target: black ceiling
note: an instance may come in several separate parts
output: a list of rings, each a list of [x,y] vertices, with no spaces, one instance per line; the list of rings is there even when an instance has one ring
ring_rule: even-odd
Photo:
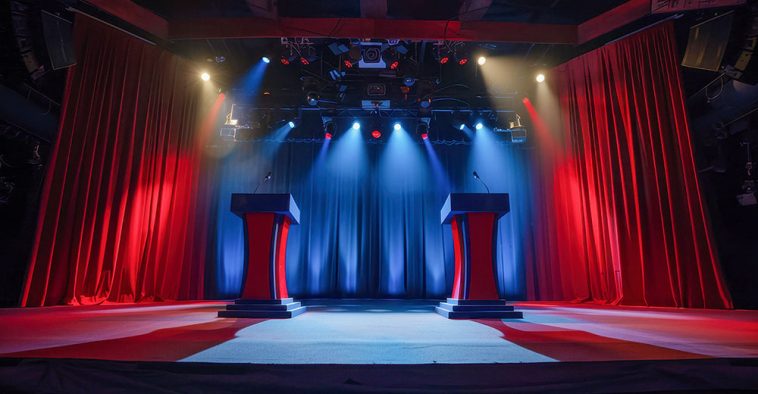
[[[493,0],[481,19],[495,21],[570,24],[578,24],[620,5],[628,0]],[[139,4],[168,19],[179,19],[209,17],[241,17],[259,15],[266,12],[267,6],[260,6],[266,3],[273,4],[274,2],[247,0],[187,0],[183,1],[163,0],[134,0]],[[444,20],[466,19],[477,12],[475,7],[469,15],[459,15],[464,0],[387,0],[387,17],[395,19]],[[345,18],[361,18],[361,0],[339,0],[325,1],[303,0],[280,0],[276,2],[276,15],[284,17]]]

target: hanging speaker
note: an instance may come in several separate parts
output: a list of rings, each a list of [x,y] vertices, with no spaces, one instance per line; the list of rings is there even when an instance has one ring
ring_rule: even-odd
[[[688,41],[682,65],[686,67],[712,71],[719,71],[730,40],[734,16],[734,12],[729,12],[696,25],[690,28]]]
[[[733,54],[727,54],[726,65],[724,69],[725,74],[732,78],[748,84],[756,84],[758,81],[758,61],[756,52],[758,41],[758,3],[753,2],[749,9],[749,13],[746,18],[747,19],[742,28],[741,37],[738,41],[741,45]]]
[[[55,70],[69,67],[77,63],[74,54],[72,35],[73,27],[71,22],[58,16],[43,10],[41,14],[42,23],[45,41],[52,68]]]

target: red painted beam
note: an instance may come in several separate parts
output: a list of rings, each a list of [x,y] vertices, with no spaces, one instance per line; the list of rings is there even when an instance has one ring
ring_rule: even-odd
[[[169,25],[166,20],[150,11],[134,3],[130,0],[86,0],[86,2],[115,17],[122,20],[127,23],[164,40],[168,37]]]
[[[646,16],[650,15],[651,11],[651,0],[629,0],[619,6],[593,18],[581,24],[577,28],[577,43],[582,44],[604,35]]]
[[[269,20],[261,18],[205,18],[197,20],[180,20],[172,21],[169,26],[169,39],[175,40],[192,39],[251,38],[300,37],[311,38],[354,38],[440,40],[498,42],[520,42],[574,44],[576,40],[576,25],[537,24],[504,22],[415,20],[398,20],[363,18],[280,18],[276,20]]]

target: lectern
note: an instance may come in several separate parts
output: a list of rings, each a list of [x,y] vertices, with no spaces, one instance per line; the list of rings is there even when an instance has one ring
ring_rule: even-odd
[[[290,194],[236,194],[232,194],[231,211],[243,220],[245,244],[245,256],[243,282],[241,297],[218,313],[219,317],[268,318],[290,318],[305,312],[306,308],[288,296],[286,280],[286,251],[289,226],[298,224],[300,214],[299,209]]]
[[[505,300],[499,298],[496,279],[497,266],[496,259],[496,245],[498,220],[509,211],[509,195],[505,193],[451,193],[447,198],[441,210],[441,224],[450,224],[454,248],[455,269],[452,295],[446,302],[442,302],[435,308],[438,313],[448,318],[455,319],[490,318],[523,318],[522,313],[514,310],[512,306],[507,306]]]

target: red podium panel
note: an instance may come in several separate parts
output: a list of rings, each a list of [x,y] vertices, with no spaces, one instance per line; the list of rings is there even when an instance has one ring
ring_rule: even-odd
[[[448,318],[521,318],[523,313],[514,311],[512,306],[507,306],[505,300],[499,298],[496,277],[497,270],[496,255],[497,224],[499,219],[509,211],[509,194],[498,193],[492,194],[472,193],[468,194],[454,193],[449,195],[441,211],[442,223],[451,225],[454,246],[455,272],[451,297],[436,308],[437,312]]]
[[[307,309],[288,297],[286,278],[286,249],[290,224],[297,224],[299,220],[299,210],[290,194],[233,194],[231,210],[243,219],[245,242],[245,262],[241,297],[232,305],[227,305],[227,310],[219,312],[219,317],[284,318],[294,317]]]

